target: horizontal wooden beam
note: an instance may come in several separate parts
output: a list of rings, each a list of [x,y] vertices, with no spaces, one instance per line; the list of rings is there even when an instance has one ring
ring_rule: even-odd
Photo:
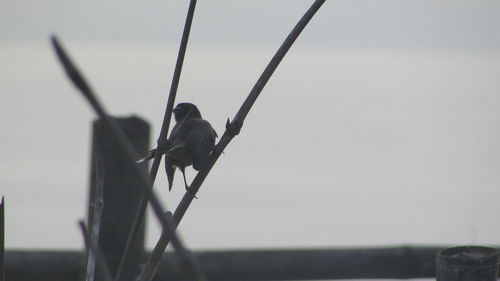
[[[298,280],[387,278],[385,279],[430,278],[435,277],[435,253],[444,247],[424,247],[402,246],[400,247],[376,248],[306,249],[235,250],[223,251],[198,251],[194,253],[199,261],[202,269],[210,280],[241,280]],[[81,252],[67,251],[7,251],[5,259],[6,265],[6,279],[11,281],[58,280],[75,281],[80,280],[83,273],[84,256]],[[170,252],[163,255],[156,280],[178,280],[182,278],[174,257]]]

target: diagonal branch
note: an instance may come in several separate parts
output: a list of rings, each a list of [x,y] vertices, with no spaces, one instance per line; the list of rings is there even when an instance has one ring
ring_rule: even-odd
[[[0,281],[5,281],[5,210],[5,200],[3,196],[1,196],[0,201]]]
[[[326,0],[316,0],[296,25],[284,41],[259,78],[232,121],[227,120],[226,130],[212,153],[206,166],[197,174],[190,187],[182,199],[174,213],[174,221],[179,224],[203,182],[213,166],[225,148],[236,135],[238,135],[245,119],[248,113],[262,91],[264,87],[292,45],[309,22],[325,1]],[[148,261],[145,268],[141,274],[139,280],[144,281],[148,281],[152,280],[155,270],[159,263],[160,255],[152,255]],[[164,251],[170,240],[169,234],[163,232],[153,252],[164,252]]]
[[[157,141],[157,150],[167,139],[172,112],[178,87],[184,59],[186,51],[193,18],[196,5],[196,0],[191,0],[187,15],[179,49],[178,55],[166,108],[160,134]],[[147,198],[143,195],[140,200],[136,215],[133,222],[119,266],[115,277],[115,281],[121,280],[125,268],[128,266],[137,236],[144,217],[145,212],[148,202]],[[158,153],[155,155],[149,174],[152,184],[154,184],[158,171],[162,155]]]
[[[167,232],[172,239],[172,244],[178,257],[186,267],[184,269],[187,274],[193,275],[196,280],[201,280],[196,277],[203,276],[199,270],[199,268],[191,253],[185,248],[178,235],[176,234],[173,220],[168,216],[166,216],[163,207],[152,189],[152,184],[147,174],[135,164],[135,158],[137,154],[135,150],[119,125],[112,119],[109,116],[86,81],[73,64],[56,37],[52,36],[51,40],[56,53],[69,78],[73,83],[81,92],[104,123],[113,135],[118,147],[122,150],[122,154],[124,158],[124,163],[134,166],[132,170],[141,181],[141,186],[149,200],[154,211],[162,226],[164,231]]]
[[[103,276],[103,281],[112,281],[111,274],[109,268],[104,259],[104,257],[98,246],[96,242],[89,237],[89,233],[85,224],[82,219],[79,223],[87,250],[87,252],[95,254],[95,261]],[[87,280],[93,280],[95,276],[95,271],[93,267],[91,271],[87,270]]]

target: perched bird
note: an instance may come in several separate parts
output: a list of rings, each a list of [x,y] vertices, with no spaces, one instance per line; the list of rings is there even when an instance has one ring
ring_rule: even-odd
[[[215,140],[218,136],[208,121],[202,119],[201,113],[195,105],[191,103],[179,103],[173,110],[176,122],[176,124],[173,128],[167,141],[157,149],[152,149],[141,154],[138,162],[140,162],[154,158],[157,153],[165,154],[165,168],[169,185],[169,190],[171,190],[176,166],[182,171],[186,190],[189,187],[186,180],[185,173],[185,167],[192,165],[194,169],[198,171],[205,166],[210,154],[215,146]]]

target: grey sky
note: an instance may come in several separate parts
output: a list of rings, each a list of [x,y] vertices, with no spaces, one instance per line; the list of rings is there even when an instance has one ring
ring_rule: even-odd
[[[293,47],[271,79],[249,115],[240,136],[230,144],[210,175],[180,229],[189,246],[196,248],[245,247],[350,246],[355,245],[500,243],[500,225],[491,223],[491,213],[499,213],[500,119],[500,82],[498,78],[500,71],[500,1],[378,0],[328,0]],[[81,238],[74,221],[85,215],[89,165],[90,123],[95,116],[67,80],[54,56],[47,39],[50,32],[57,32],[111,113],[119,115],[137,114],[149,120],[153,127],[153,140],[158,134],[188,1],[69,1],[65,0],[27,1],[0,0],[0,140],[0,158],[0,185],[10,207],[7,219],[8,247],[76,248],[81,246]],[[221,136],[227,118],[232,117],[273,53],[312,1],[199,1],[177,100],[195,102]],[[159,193],[170,208],[175,207],[184,191],[180,177],[172,192],[166,192],[166,178],[162,173],[157,182]],[[149,246],[153,245],[159,233],[156,223],[149,223]],[[191,180],[195,173],[191,168],[186,175]],[[214,228],[211,219],[224,222]]]
[[[397,0],[350,0],[338,1],[328,0],[299,42],[305,45],[323,45],[353,48],[409,48],[500,49],[500,2],[495,0],[464,1],[422,0],[405,1]],[[56,32],[67,40],[114,41],[123,41],[140,43],[163,42],[178,43],[188,1],[100,1],[94,0],[81,2],[60,0],[32,1],[3,0],[0,4],[0,40],[8,41],[45,39],[49,33]],[[198,1],[191,41],[192,45],[208,44],[229,45],[247,45],[278,44],[312,1],[240,1],[227,0],[223,1]]]

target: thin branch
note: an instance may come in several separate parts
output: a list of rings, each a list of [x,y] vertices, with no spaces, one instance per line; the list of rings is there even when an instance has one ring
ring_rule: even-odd
[[[4,208],[5,202],[3,195],[0,199],[0,281],[4,281],[5,279],[5,206]]]
[[[196,4],[196,0],[191,0],[188,10],[180,45],[175,68],[173,76],[166,108],[160,134],[157,141],[157,150],[167,139],[172,112],[178,87],[184,59],[187,47],[190,32]],[[121,280],[125,269],[129,263],[136,239],[143,220],[148,201],[146,197],[143,195],[139,203],[138,209],[131,228],[124,251],[122,255],[115,279],[115,281]],[[154,158],[149,174],[152,184],[154,184],[158,171],[162,155],[158,152]]]
[[[109,116],[100,103],[90,87],[76,68],[58,41],[56,36],[52,36],[52,43],[58,57],[70,79],[81,92],[91,105],[94,110],[103,121],[113,135],[118,146],[122,150],[124,158],[124,162],[133,166],[132,172],[140,179],[143,190],[150,202],[154,212],[162,225],[164,231],[167,232],[172,239],[172,244],[177,255],[183,264],[189,265],[189,270],[194,270],[186,273],[195,276],[202,276],[196,263],[191,253],[185,248],[178,235],[176,234],[174,224],[172,219],[164,215],[164,209],[157,197],[152,189],[152,185],[148,176],[139,166],[135,164],[135,158],[137,153],[119,125]]]
[[[290,33],[269,63],[257,81],[232,121],[227,120],[226,130],[214,150],[211,154],[206,167],[199,171],[174,213],[174,220],[179,224],[203,182],[213,166],[225,148],[234,137],[239,134],[245,118],[266,84],[292,45],[309,22],[325,1],[326,0],[316,0],[296,25]],[[140,280],[144,281],[148,281],[152,280],[153,276],[141,276],[144,274],[154,272],[160,260],[158,255],[152,255],[148,261],[145,268],[141,274]],[[155,252],[164,252],[165,249],[169,242],[170,238],[168,233],[163,232],[154,249]]]
[[[151,280],[154,275],[155,275],[158,268],[156,267],[150,266],[146,266],[145,270],[142,272],[138,279],[139,280]],[[150,260],[160,260],[162,256],[164,251],[155,248],[151,254]],[[167,211],[166,215],[172,217],[172,213]]]
[[[99,236],[100,228],[102,213],[104,205],[103,192],[104,179],[103,174],[102,163],[99,162],[97,165],[96,178],[96,187],[94,191],[94,197],[90,207],[91,211],[92,224],[91,227],[91,241],[94,245],[98,245]],[[87,281],[94,281],[95,277],[95,257],[96,255],[92,247],[89,247],[87,266]]]
[[[98,246],[94,241],[89,238],[89,234],[86,226],[83,220],[82,219],[79,223],[87,250],[87,252],[94,252],[96,256],[96,262],[99,269],[103,276],[104,281],[112,281],[112,277],[109,268],[106,263],[104,259],[104,257]],[[93,278],[95,273],[96,272],[87,272],[87,274],[91,274],[86,276],[89,278]]]

